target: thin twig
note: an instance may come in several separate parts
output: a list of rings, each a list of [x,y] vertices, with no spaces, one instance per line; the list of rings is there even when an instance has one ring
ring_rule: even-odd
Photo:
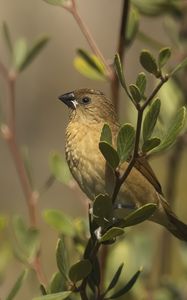
[[[121,22],[119,38],[117,50],[118,55],[119,54],[122,65],[124,60],[125,54],[125,38],[127,30],[128,21],[129,5],[130,0],[124,0],[123,4],[123,8]],[[113,69],[114,74],[113,75],[113,79],[111,82],[111,91],[112,99],[116,110],[118,113],[119,107],[119,94],[120,86],[118,77],[115,71]]]
[[[174,205],[176,192],[177,182],[178,175],[181,164],[183,150],[186,145],[186,140],[187,134],[186,132],[181,136],[179,137],[173,150],[169,158],[168,165],[168,173],[166,187],[166,199],[168,199],[168,201],[171,207],[175,206]],[[168,231],[163,231],[161,239],[161,248],[162,248],[161,252],[162,254],[160,260],[161,258],[160,269],[160,274],[164,274],[165,275],[170,273],[171,271],[171,261],[172,251],[171,253],[172,245],[172,237],[169,233]]]
[[[16,132],[15,117],[16,119],[15,110],[15,84],[17,77],[17,73],[13,71],[12,71],[10,72],[9,73],[8,79],[9,93],[9,101],[8,118],[8,123],[14,137],[16,136]]]
[[[122,12],[120,29],[117,49],[117,53],[119,54],[122,64],[123,64],[125,53],[125,38],[127,30],[128,21],[129,7],[129,0],[124,0],[123,3],[123,8]],[[119,110],[119,95],[120,87],[119,80],[117,74],[113,68],[113,78],[112,78],[110,86],[111,90],[111,97],[114,104],[115,109],[118,114]],[[100,289],[103,290],[105,277],[108,253],[108,246],[104,244],[101,248],[100,258],[101,272]]]
[[[20,182],[25,198],[28,209],[29,215],[30,226],[36,228],[37,228],[36,207],[36,202],[39,194],[32,190],[22,157],[21,156],[19,148],[17,144],[16,137],[15,111],[15,85],[17,77],[17,73],[13,71],[9,72],[4,65],[0,61],[0,73],[3,77],[8,87],[9,96],[8,98],[7,124],[2,125],[1,128],[2,135],[8,146],[14,162]],[[39,251],[32,264],[38,278],[41,283],[46,283],[46,280],[42,270]]]
[[[105,67],[107,74],[106,74],[109,80],[112,80],[113,74],[111,67],[109,66],[104,57],[97,44],[92,36],[92,35],[87,25],[84,21],[79,12],[75,0],[72,0],[72,5],[64,6],[73,16],[77,23],[81,31],[85,37],[91,49],[95,55],[99,57]]]
[[[167,74],[166,76],[161,78],[159,83],[155,88],[151,94],[144,103],[143,105],[138,104],[137,103],[136,108],[138,112],[138,116],[137,120],[136,129],[135,144],[132,158],[129,163],[125,171],[121,176],[117,173],[115,186],[114,189],[112,197],[112,202],[114,203],[121,187],[125,180],[126,180],[135,164],[137,157],[138,159],[139,153],[139,144],[141,132],[141,128],[143,115],[145,109],[153,99],[158,92],[162,86],[168,79],[169,78]]]

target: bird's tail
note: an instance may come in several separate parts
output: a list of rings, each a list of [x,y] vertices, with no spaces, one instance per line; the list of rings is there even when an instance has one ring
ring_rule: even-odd
[[[167,202],[163,201],[162,204],[163,207],[166,214],[168,218],[168,221],[167,226],[165,226],[173,235],[179,239],[187,242],[187,224],[186,224],[179,220],[179,219],[171,210]]]

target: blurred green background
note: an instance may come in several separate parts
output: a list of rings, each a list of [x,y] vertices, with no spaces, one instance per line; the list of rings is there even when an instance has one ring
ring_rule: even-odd
[[[41,188],[50,174],[49,163],[49,155],[54,150],[60,152],[64,155],[65,131],[68,115],[67,109],[57,99],[60,94],[82,87],[88,87],[101,90],[110,96],[110,87],[107,82],[93,81],[84,77],[74,69],[73,63],[77,48],[90,49],[71,15],[62,8],[51,6],[42,1],[34,0],[0,0],[0,23],[6,20],[14,39],[23,36],[30,42],[36,37],[45,34],[51,38],[49,43],[39,56],[34,61],[19,77],[16,88],[16,115],[17,135],[19,143],[28,147],[31,160],[35,190]],[[117,252],[108,265],[111,269],[124,260],[127,279],[141,266],[144,266],[143,278],[149,275],[149,269],[154,273],[159,265],[159,239],[162,228],[149,222],[132,228],[127,231],[125,239],[112,251]],[[49,190],[40,197],[38,204],[38,217],[40,225],[42,242],[42,261],[48,279],[56,269],[55,256],[55,249],[57,234],[45,224],[41,216],[43,210],[49,208],[57,208],[71,215],[75,218],[86,215],[87,204],[81,191],[70,188],[66,185],[55,182]],[[90,29],[105,57],[112,62],[116,52],[123,1],[92,0],[79,0],[77,3],[81,14]],[[20,185],[8,148],[4,141],[0,138],[0,189],[1,193],[0,204],[0,211],[8,217],[11,224],[11,216],[16,214],[23,215],[27,220],[28,214]],[[175,299],[187,299],[187,249],[177,240],[172,237],[172,250],[171,273],[167,280],[168,284],[175,282],[177,287],[183,286],[184,298],[171,298],[169,292],[161,289],[156,299],[160,300]],[[187,204],[186,200],[187,190],[187,153],[186,148],[183,152],[177,180],[175,211],[180,218],[187,223]],[[0,291],[0,298],[3,299],[14,282],[17,275],[22,269],[21,265],[14,259],[12,253],[5,252],[0,261],[1,286]],[[141,16],[140,29],[144,32],[164,45],[171,46],[171,41],[166,30],[164,30],[165,15],[151,18]],[[132,46],[126,51],[125,64],[126,79],[129,83],[135,80],[136,76],[142,69],[139,63],[139,54],[141,49],[150,46],[140,39],[136,38]],[[168,161],[171,151],[163,155],[152,159],[151,164],[165,191],[168,172]],[[123,91],[120,91],[120,122],[135,120],[131,105]],[[38,288],[34,277],[31,273],[32,280],[27,281],[16,299],[32,299],[32,296],[38,294]],[[163,103],[163,110],[173,113],[177,105],[173,105],[176,96],[176,103],[182,103],[178,91],[170,93],[174,99],[169,99],[166,91],[166,104]],[[0,85],[0,96],[2,117],[5,110],[5,101],[6,89],[2,79]],[[8,55],[1,35],[0,40],[0,60],[8,64]],[[148,298],[140,298],[138,294],[142,288],[139,283],[134,291],[136,299],[150,299]],[[149,85],[150,91],[154,83],[151,77]],[[1,240],[3,245],[3,239],[7,239],[7,236],[2,236]],[[11,230],[7,233],[11,236]],[[8,256],[8,263],[5,262]]]

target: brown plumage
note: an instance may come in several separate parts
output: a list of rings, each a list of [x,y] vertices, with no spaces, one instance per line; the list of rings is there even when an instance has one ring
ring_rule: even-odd
[[[63,95],[59,97],[70,109],[69,120],[66,133],[66,157],[71,173],[85,194],[92,200],[99,194],[107,193],[111,196],[114,188],[114,175],[108,166],[100,151],[98,146],[100,138],[101,131],[104,124],[108,123],[112,131],[113,141],[115,146],[117,134],[119,130],[119,125],[115,111],[111,101],[101,92],[89,89],[80,89]],[[187,241],[187,225],[180,221],[171,210],[162,193],[160,184],[147,161],[141,157],[137,162],[121,188],[117,198],[117,202],[122,204],[127,207],[132,207],[137,208],[147,203],[156,203],[158,207],[151,220],[164,226],[179,239]],[[129,164],[126,162],[120,166],[120,172],[123,173]]]

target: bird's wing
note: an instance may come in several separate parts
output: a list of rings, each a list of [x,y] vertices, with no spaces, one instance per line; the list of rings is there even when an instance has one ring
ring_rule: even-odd
[[[147,160],[143,157],[139,157],[136,161],[135,166],[138,171],[141,172],[144,177],[153,185],[157,192],[163,195],[162,189],[160,184],[155,174]]]

